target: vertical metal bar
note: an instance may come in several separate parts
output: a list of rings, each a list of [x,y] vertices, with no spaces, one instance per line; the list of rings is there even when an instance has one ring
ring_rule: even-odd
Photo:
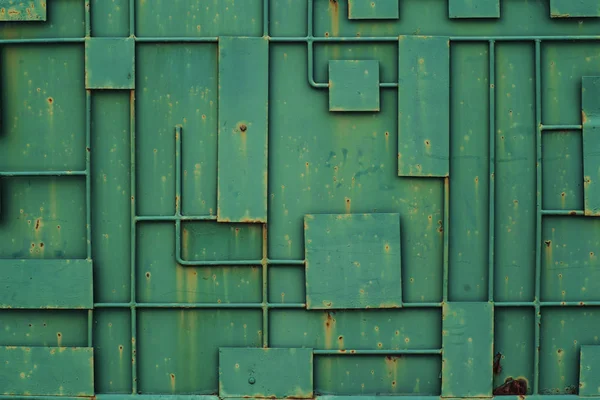
[[[308,0],[307,7],[307,35],[310,40],[313,36],[313,24],[314,4],[314,0]]]
[[[449,207],[450,191],[449,180],[449,176],[444,179],[444,196],[443,239],[444,241],[443,246],[443,276],[442,299],[445,304],[448,300],[449,270],[449,214],[450,212]]]
[[[85,151],[86,173],[85,177],[86,193],[86,247],[87,245],[86,258],[92,261],[91,231],[91,151],[91,91],[86,89],[86,126]],[[93,334],[92,330],[93,324],[93,310],[88,310],[88,347],[93,347]],[[88,21],[86,17],[86,24]]]
[[[262,326],[263,336],[262,334],[263,343],[263,347],[267,348],[269,344],[269,317],[268,294],[268,264],[267,260],[268,248],[268,243],[267,238],[268,234],[267,228],[267,224],[262,224],[262,238],[263,242],[262,249],[262,260],[261,264],[262,268],[262,312],[263,310]]]
[[[539,383],[540,367],[539,363],[540,355],[541,312],[540,305],[541,267],[542,208],[542,122],[541,69],[541,42],[538,38],[535,42],[535,83],[536,91],[535,95],[536,103],[536,178],[536,229],[535,252],[536,256],[535,267],[535,337],[534,366],[534,383],[533,394],[539,394]]]
[[[130,0],[129,7],[129,15],[130,19],[129,24],[129,30],[130,36],[135,36],[135,0]]]
[[[269,35],[269,5],[270,1],[268,0],[263,0],[263,37],[268,37]]]
[[[175,128],[175,139],[176,143],[175,156],[175,184],[176,188],[175,201],[175,215],[179,221],[180,220],[181,214],[181,191],[182,181],[181,183],[182,176],[181,171],[182,167],[181,162],[182,138],[182,126],[178,124]]]
[[[314,0],[308,0],[307,7],[307,47],[308,69],[308,78],[309,84],[314,85],[314,64],[313,55],[313,22],[314,4]]]
[[[130,168],[131,218],[131,222],[130,226],[131,234],[130,284],[131,294],[130,292],[131,327],[132,355],[131,353],[132,383],[132,393],[137,394],[137,364],[136,360],[137,342],[137,333],[136,300],[136,283],[135,279],[136,267],[136,225],[135,221],[136,213],[136,172],[135,168],[136,162],[135,117],[135,90],[130,90]]]
[[[494,301],[494,257],[495,235],[495,115],[496,117],[495,108],[495,41],[491,40],[489,42],[489,135],[489,210],[488,237],[489,241],[488,246],[488,301]]]
[[[90,5],[91,0],[85,0],[85,36],[90,38],[91,34],[91,3]]]

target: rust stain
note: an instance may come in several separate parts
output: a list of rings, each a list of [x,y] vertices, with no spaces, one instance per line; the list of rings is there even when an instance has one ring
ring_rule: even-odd
[[[331,18],[331,35],[334,36],[338,36],[339,34],[339,22],[340,18],[339,13],[339,5],[338,0],[329,0],[329,11]]]
[[[335,330],[335,325],[336,321],[331,312],[327,312],[324,314],[325,318],[324,324],[325,326],[325,348],[330,350],[333,346],[333,338]]]
[[[493,395],[512,395],[525,396],[527,393],[528,384],[526,379],[522,378],[514,379],[511,376],[505,379],[505,383],[497,387],[493,391]]]
[[[499,375],[502,371],[501,361],[502,355],[499,351],[494,357],[493,366],[493,371],[494,375]]]

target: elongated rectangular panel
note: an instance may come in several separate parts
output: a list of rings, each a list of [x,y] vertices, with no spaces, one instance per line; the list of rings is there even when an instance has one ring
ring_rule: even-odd
[[[0,0],[0,21],[46,21],[47,16],[46,5],[46,0]]]
[[[587,17],[600,17],[600,3],[596,0],[550,0],[551,18],[564,18]]]
[[[267,142],[268,120],[268,41],[262,38],[238,38],[222,37],[219,41],[219,102],[218,165],[218,220],[222,222],[267,222]]]
[[[584,175],[584,200],[585,214],[591,216],[600,216],[600,77],[582,77],[582,107],[583,129],[583,153]]]

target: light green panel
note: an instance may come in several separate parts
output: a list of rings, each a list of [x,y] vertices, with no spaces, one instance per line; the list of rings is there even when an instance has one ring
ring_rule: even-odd
[[[217,214],[219,222],[267,222],[268,148],[268,119],[269,99],[268,95],[269,81],[269,41],[263,38],[219,38],[219,96],[218,100],[219,114],[218,145],[218,181]]]
[[[503,43],[496,45],[496,76],[495,91],[496,95],[495,140],[495,230],[494,235],[495,241],[494,256],[495,284],[494,301],[532,301],[534,294],[535,263],[536,183],[536,144],[535,109],[534,48],[533,43]],[[513,67],[519,65],[518,69]]]
[[[379,65],[377,61],[369,60],[334,60],[329,62],[329,110],[334,112],[371,111],[378,112],[380,108],[379,77]]]
[[[26,1],[16,0],[0,0],[0,21],[45,21],[47,13],[45,0],[30,0]]]
[[[500,0],[449,0],[449,18],[500,18]]]
[[[92,396],[94,392],[93,365],[93,348],[73,347],[11,347],[0,347],[0,359],[5,360],[0,365],[0,386],[5,395],[30,395],[73,396]]]
[[[600,43],[593,41],[584,41],[575,43],[563,42],[542,42],[541,72],[542,82],[542,123],[547,124],[581,124],[582,96],[582,77],[599,75],[600,68]],[[595,23],[600,23],[600,19],[586,19],[584,23],[591,21]],[[560,22],[569,24],[570,20],[560,20]],[[574,19],[571,21],[578,21],[581,19]]]
[[[130,16],[129,1],[125,0],[115,0],[111,1],[101,0],[92,0],[90,4],[91,8],[91,24],[92,36],[97,37],[120,37],[129,36],[129,23]]]
[[[242,1],[230,0],[209,1],[205,0],[135,0],[136,18],[136,33],[138,37],[149,36],[157,37],[172,36],[199,37],[212,36],[262,36],[263,15],[262,10],[262,0],[246,0]]]
[[[595,396],[600,395],[600,387],[598,384],[600,380],[600,346],[581,346],[580,365],[580,373],[579,394],[582,396]]]
[[[600,146],[600,76],[583,77],[582,82],[582,109],[583,131],[583,153],[584,175],[584,200],[585,215],[590,216],[600,216],[600,153],[597,151]]]
[[[600,17],[600,4],[595,0],[550,0],[551,16],[553,18],[564,18],[587,17]]]
[[[543,132],[542,142],[543,202],[543,210],[582,210],[584,202],[583,197],[583,144],[581,132],[577,131],[562,131],[558,132]]]
[[[398,19],[399,15],[399,0],[348,0],[348,18],[351,20],[361,20]]]
[[[309,213],[399,213],[402,230],[401,238],[403,278],[403,296],[405,302],[426,301],[440,301],[442,296],[443,212],[443,184],[440,180],[400,179],[396,176],[397,164],[397,102],[395,90],[382,90],[381,104],[387,104],[379,113],[367,115],[349,114],[329,116],[327,91],[315,91],[305,82],[306,70],[294,70],[292,66],[304,66],[307,62],[305,45],[281,45],[271,44],[271,69],[285,72],[271,75],[270,114],[279,116],[270,121],[269,148],[278,150],[269,153],[269,164],[279,166],[269,170],[269,257],[273,259],[303,259],[303,216]]]
[[[65,44],[67,45],[46,45],[6,46],[0,47],[0,85],[2,89],[2,106],[1,110],[2,132],[0,136],[0,171],[72,170],[81,171],[85,169],[85,111],[84,64],[84,52],[83,45]]]
[[[94,311],[94,328],[93,332],[94,342],[95,388],[97,393],[131,393],[131,318],[129,309],[103,309]]]
[[[598,259],[600,255],[600,220],[577,217],[545,217],[542,226],[542,245],[541,297],[543,301],[585,301],[600,300],[600,263]]]
[[[46,3],[47,17],[47,22],[24,23],[16,21],[10,22],[2,22],[0,25],[0,38],[4,39],[27,38],[83,37],[85,34],[85,16],[84,12],[85,2],[78,0],[41,0]]]
[[[464,302],[444,303],[442,331],[443,343],[442,397],[491,397],[493,380],[492,367],[494,331],[494,308],[492,303],[479,302],[475,303]]]
[[[270,312],[270,346],[275,347],[308,347],[318,349],[343,350],[351,350],[388,349],[392,350],[407,349],[441,349],[441,310],[433,308],[418,309],[386,310],[309,312],[304,310],[274,310]]]
[[[248,303],[261,301],[261,269],[256,267],[197,267],[181,266],[176,263],[175,256],[175,228],[173,223],[147,223],[138,225],[137,240],[137,302],[177,302]],[[202,241],[200,236],[189,249],[191,255],[195,254]],[[210,238],[220,245],[218,236],[214,236]],[[228,247],[221,247],[222,251],[228,251]],[[225,230],[229,232],[229,228],[224,226]]]
[[[449,236],[451,237],[449,249],[449,301],[487,301],[488,284],[489,184],[489,129],[489,56],[487,43],[454,43],[451,47],[451,93],[450,158],[450,213]]]
[[[96,268],[94,270],[95,294],[97,302],[128,302],[130,298],[130,253],[131,249],[130,238],[131,199],[130,184],[130,96],[128,92],[95,91],[92,95],[91,160],[92,178],[91,182],[92,204],[92,253]]]
[[[325,36],[326,31],[332,36],[355,37],[413,35],[458,36],[505,36],[528,35],[596,35],[600,28],[600,20],[595,18],[569,20],[558,23],[550,18],[550,6],[548,0],[501,0],[503,18],[490,20],[481,18],[465,21],[449,18],[449,1],[439,0],[401,0],[399,12],[400,20],[362,21],[348,20],[348,3],[344,1],[328,1],[314,0],[314,7],[315,36]]]
[[[85,67],[86,89],[135,89],[135,42],[133,38],[86,38],[85,47]]]
[[[79,259],[86,258],[85,201],[85,183],[81,177],[37,177],[35,178],[2,178],[1,196],[2,202],[2,219],[0,223],[0,258],[55,259]]]
[[[544,395],[571,394],[576,394],[579,387],[579,361],[581,345],[600,345],[598,331],[600,327],[600,310],[594,306],[584,308],[542,308],[541,327],[540,375],[540,394]]]
[[[272,36],[306,36],[307,32],[307,28],[306,24],[308,11],[307,3],[301,2],[294,0],[269,0],[269,31]]]
[[[215,44],[137,44],[136,88],[136,126],[137,206],[139,215],[173,215],[175,211],[175,125],[182,124],[182,181],[183,213],[190,215],[217,215],[217,48]],[[171,76],[177,76],[182,85],[172,85]]]
[[[444,177],[449,175],[449,116],[450,110],[449,71],[449,38],[443,37],[401,36],[399,40],[398,127],[398,176],[435,177]]]
[[[202,394],[210,394],[218,392],[218,348],[223,347],[259,347],[262,343],[262,311],[258,310],[146,310],[138,311],[138,364],[138,389],[145,393],[187,394],[191,393]]]
[[[504,384],[511,386],[511,380],[526,384],[520,388],[527,388],[521,394],[533,394],[534,366],[533,354],[535,350],[534,341],[535,334],[534,329],[535,323],[534,308],[500,308],[496,307],[494,311],[494,358],[493,371],[494,381],[493,385],[495,394],[500,396]]]
[[[313,349],[301,348],[258,348],[254,349],[248,348],[219,348],[219,396],[226,398],[246,397],[295,398],[313,398]]]
[[[440,383],[441,361],[439,356],[361,356],[355,358],[351,356],[317,356],[314,361],[315,365],[314,371],[315,391],[322,394],[351,395],[388,395],[397,394],[408,395],[418,394],[423,396],[440,395]]]
[[[0,310],[0,343],[4,346],[9,346],[78,347],[87,346],[87,318],[88,312],[83,310]]]
[[[305,270],[304,266],[276,266],[268,269],[268,299],[270,303],[304,303],[306,299]]]

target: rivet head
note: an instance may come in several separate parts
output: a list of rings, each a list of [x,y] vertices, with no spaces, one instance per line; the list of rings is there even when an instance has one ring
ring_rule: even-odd
[[[248,383],[252,385],[255,384],[256,381],[254,377],[250,377],[248,380]]]

